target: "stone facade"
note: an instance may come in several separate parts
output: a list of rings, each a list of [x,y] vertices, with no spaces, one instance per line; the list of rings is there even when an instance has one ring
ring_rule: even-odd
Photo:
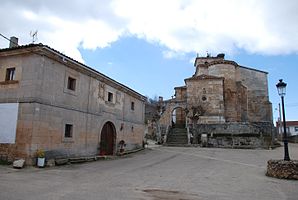
[[[262,71],[241,66],[233,61],[224,60],[224,54],[220,54],[215,57],[197,57],[194,65],[196,69],[195,73],[192,77],[185,79],[185,86],[175,87],[175,98],[162,102],[165,110],[161,115],[160,122],[163,126],[170,127],[180,124],[188,129],[189,138],[191,134],[194,143],[201,143],[201,136],[207,137],[207,141],[208,146],[251,147],[269,146],[271,143],[271,135],[273,130],[271,104],[268,97],[267,72]],[[179,120],[176,116],[179,108],[179,116],[183,116],[184,120]]]
[[[144,127],[145,97],[120,83],[102,74],[87,66],[72,59],[49,47],[41,44],[30,45],[0,50],[0,102],[4,107],[8,103],[14,104],[19,109],[15,124],[17,133],[6,133],[15,135],[15,141],[7,143],[0,141],[0,155],[8,159],[25,158],[27,163],[31,163],[37,149],[45,149],[47,158],[98,155],[103,143],[101,139],[105,128],[109,125],[107,137],[112,134],[110,141],[112,154],[117,153],[119,141],[124,140],[126,149],[130,150],[141,147],[144,134]],[[14,70],[12,75],[9,79],[10,69]]]

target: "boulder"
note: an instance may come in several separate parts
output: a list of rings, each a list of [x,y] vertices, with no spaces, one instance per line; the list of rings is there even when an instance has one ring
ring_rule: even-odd
[[[13,167],[16,168],[20,169],[24,167],[25,161],[24,159],[20,159],[13,162]]]

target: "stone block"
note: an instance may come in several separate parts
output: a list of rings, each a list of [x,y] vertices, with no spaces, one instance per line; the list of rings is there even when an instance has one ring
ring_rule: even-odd
[[[69,160],[66,158],[62,158],[58,159],[55,159],[55,164],[58,165],[63,165],[67,164]]]
[[[51,167],[55,166],[55,160],[53,159],[49,159],[48,161],[47,159],[46,165],[47,167]]]
[[[13,162],[13,167],[16,168],[20,169],[24,167],[25,163],[25,160],[24,159],[20,159]]]

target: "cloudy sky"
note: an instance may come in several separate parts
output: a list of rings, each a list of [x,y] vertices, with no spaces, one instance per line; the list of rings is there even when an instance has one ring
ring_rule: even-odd
[[[279,100],[275,85],[281,77],[289,84],[286,99],[287,119],[292,120],[298,120],[297,70],[298,58],[298,1],[294,0],[163,0],[41,0],[1,0],[0,14],[1,20],[0,33],[8,37],[13,36],[19,37],[19,44],[27,44],[33,42],[29,32],[38,31],[36,42],[45,44],[64,53],[69,56],[90,66],[141,93],[150,97],[159,96],[170,98],[174,92],[173,87],[184,85],[184,79],[191,76],[194,72],[193,62],[196,55],[205,55],[207,51],[213,55],[222,52],[226,54],[226,59],[235,60],[238,64],[270,72],[268,76],[270,99],[273,104],[273,112],[275,120],[278,114],[276,110]],[[8,47],[8,41],[3,38],[0,38],[0,48]]]

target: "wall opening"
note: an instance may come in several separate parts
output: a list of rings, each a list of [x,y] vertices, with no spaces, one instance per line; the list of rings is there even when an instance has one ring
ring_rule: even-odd
[[[186,124],[186,116],[185,109],[181,107],[179,107],[175,108],[172,112],[171,123],[172,121],[172,127],[181,128],[185,128]]]

